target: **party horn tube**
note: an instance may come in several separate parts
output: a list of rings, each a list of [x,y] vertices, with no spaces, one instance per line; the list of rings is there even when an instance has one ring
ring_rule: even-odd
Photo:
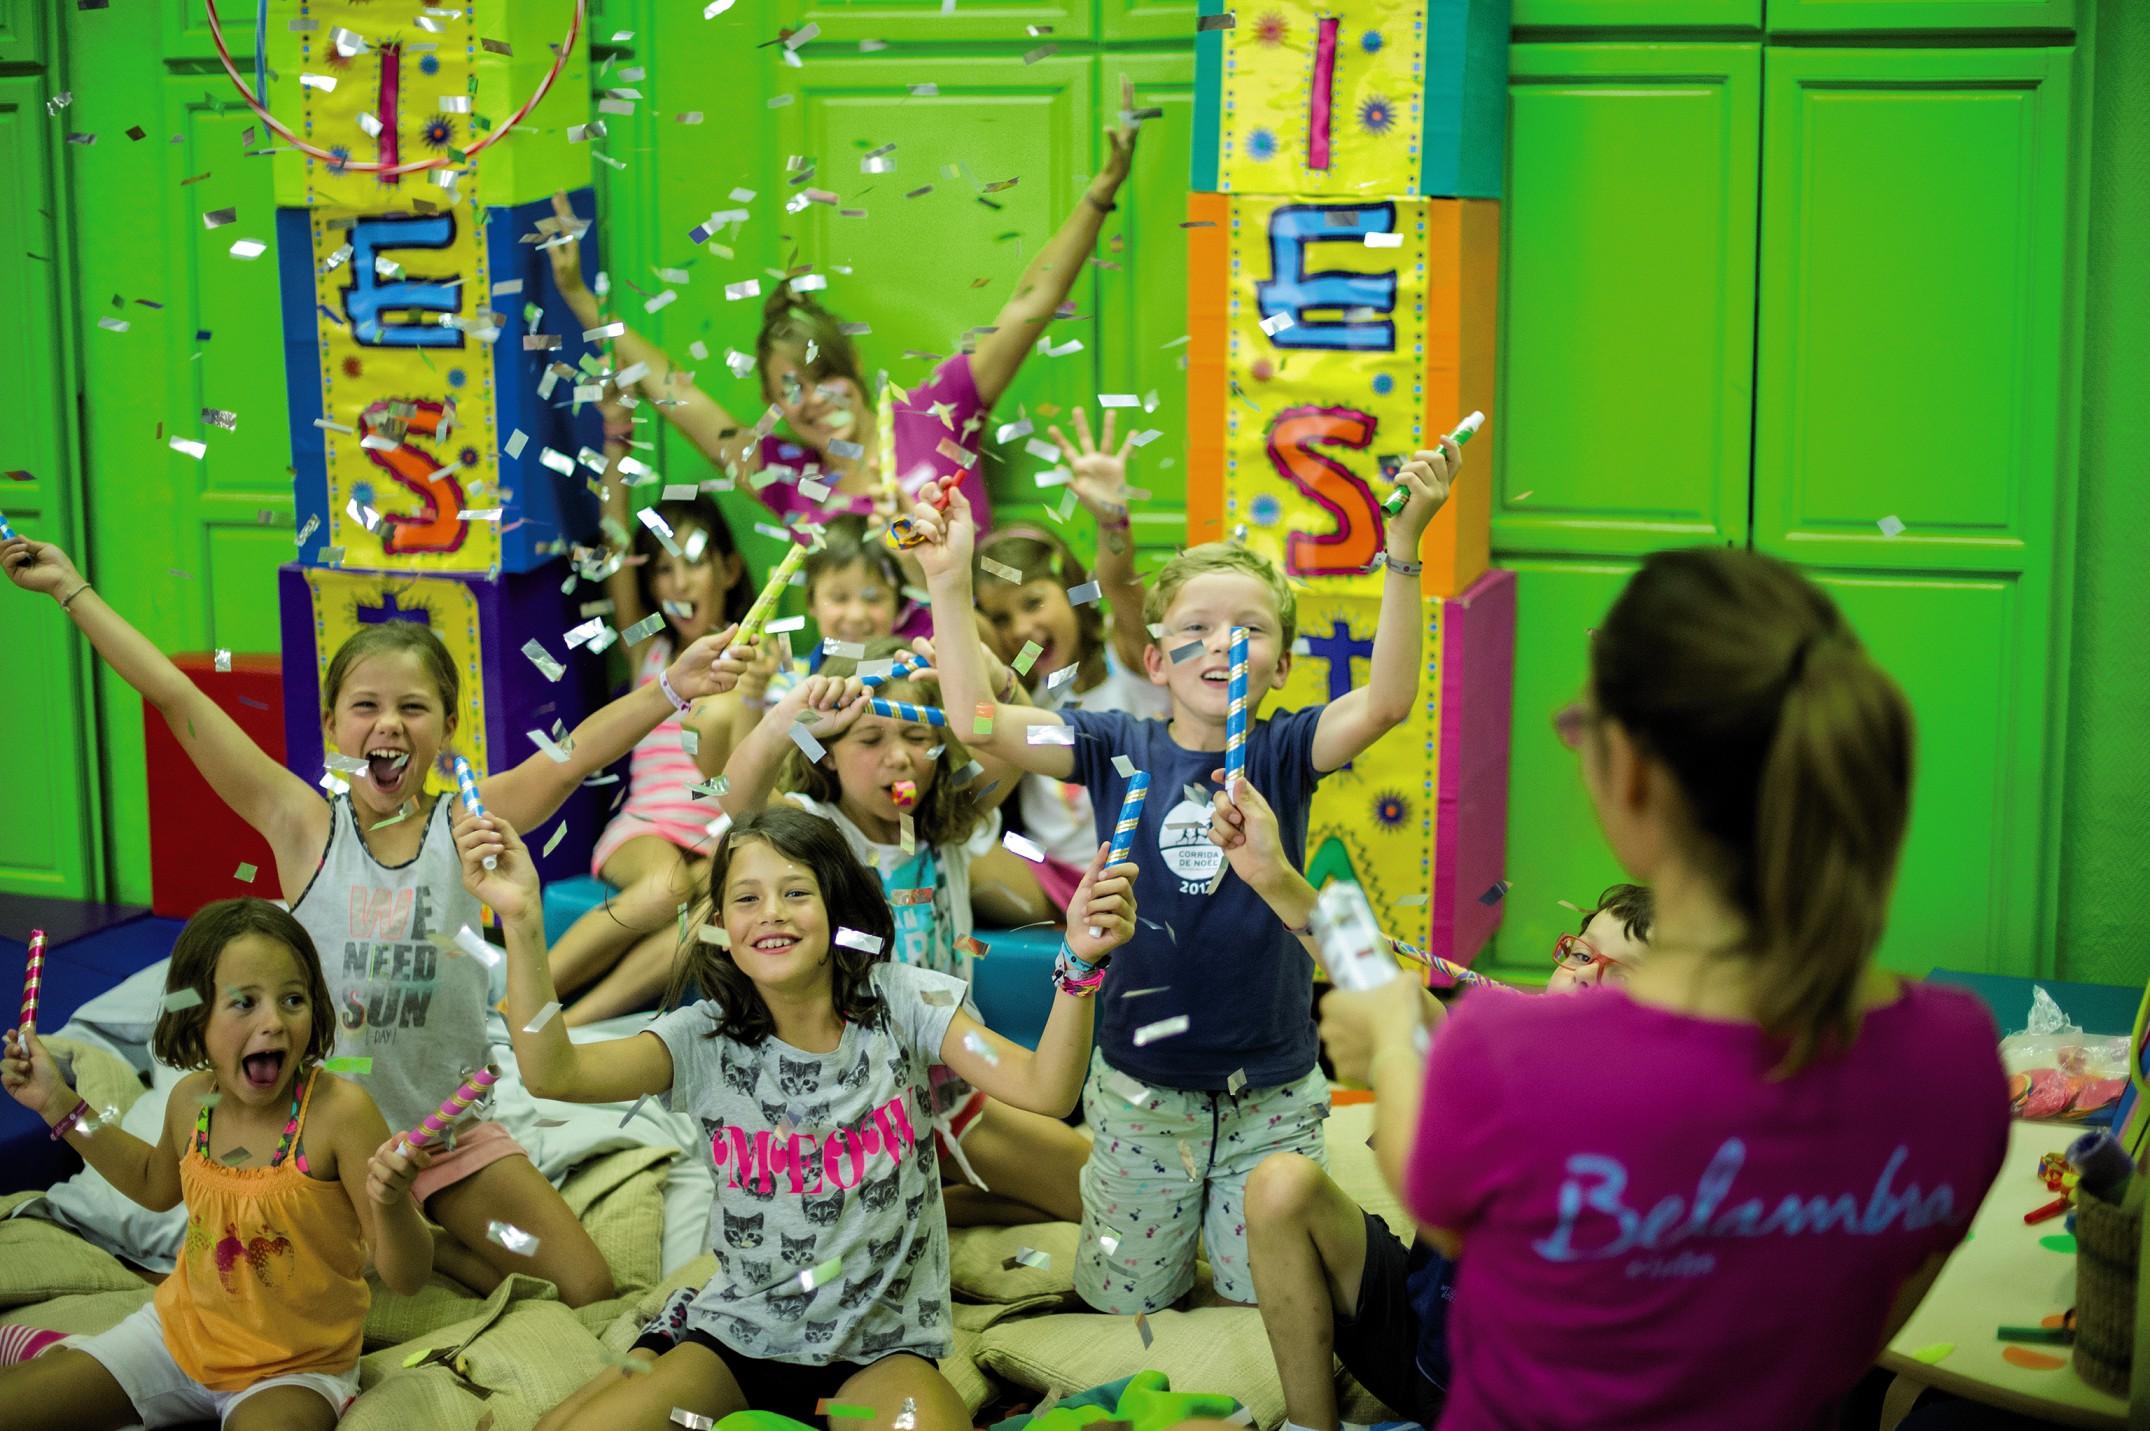
[[[1459,985],[1472,986],[1492,986],[1496,982],[1471,969],[1454,964],[1402,940],[1391,937],[1390,942],[1395,952],[1402,956],[1426,963],[1434,970],[1445,975]]]
[[[1231,635],[1225,763],[1227,792],[1234,790],[1244,776],[1247,732],[1248,646],[1249,634],[1246,628],[1234,626]]]
[[[884,491],[893,495],[898,489],[894,425],[893,385],[884,372],[877,400],[877,441],[880,482]]]
[[[454,1121],[468,1111],[501,1076],[497,1066],[489,1064],[475,1072],[433,1113],[426,1115],[421,1126],[406,1134],[403,1140],[413,1146],[422,1147],[435,1138],[445,1134]]]
[[[1447,435],[1448,440],[1455,442],[1459,447],[1466,444],[1483,426],[1485,420],[1483,412],[1474,410],[1459,423],[1456,429]],[[1408,485],[1399,484],[1383,503],[1383,511],[1391,517],[1400,513],[1411,495]]]
[[[1130,778],[1111,840],[1107,858],[1107,866],[1123,862],[1130,858],[1145,802],[1149,781],[1149,773],[1137,770]]]
[[[477,792],[474,771],[469,761],[459,753],[451,757],[452,770],[461,797],[469,813],[482,817],[487,813]],[[483,867],[489,870],[497,867],[497,858],[489,855],[483,858]]]
[[[807,546],[794,542],[771,574],[763,589],[741,622],[735,639],[741,641],[759,636],[766,621],[773,611],[783,592],[808,555]]]
[[[940,727],[947,726],[947,714],[937,707],[915,705],[908,703],[875,698],[869,701],[869,708],[873,714],[888,718]]]
[[[10,540],[15,539],[20,535],[7,520],[4,514],[0,514],[0,540]]]
[[[19,1026],[23,1028],[34,1027],[37,1020],[43,968],[46,951],[46,933],[41,929],[33,929],[30,937]]]
[[[913,652],[900,656],[893,661],[891,668],[886,674],[879,674],[861,677],[861,685],[866,689],[875,689],[885,683],[905,680],[930,667],[930,661],[921,653]]]

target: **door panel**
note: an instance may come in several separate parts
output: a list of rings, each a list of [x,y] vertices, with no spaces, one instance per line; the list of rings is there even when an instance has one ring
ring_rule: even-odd
[[[2076,0],[1768,0],[1768,28],[1777,33],[2014,30],[2072,30],[2076,23]]]
[[[1517,44],[1511,51],[1511,150],[1505,219],[1502,465],[1492,531],[1496,551],[1632,553],[1701,541],[1743,543],[1747,535],[1760,52],[1753,44],[1641,45]]]

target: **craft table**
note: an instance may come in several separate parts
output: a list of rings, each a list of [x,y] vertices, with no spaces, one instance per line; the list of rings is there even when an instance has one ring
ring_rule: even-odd
[[[1890,1428],[1923,1387],[1930,1386],[1989,1405],[2067,1426],[2117,1428],[2126,1425],[2127,1399],[2090,1388],[2074,1373],[2067,1345],[2003,1342],[1994,1335],[2000,1325],[2040,1325],[2074,1306],[2076,1267],[2073,1241],[2060,1217],[2027,1226],[2022,1216],[2051,1197],[2035,1174],[2042,1154],[2064,1149],[2081,1130],[2072,1123],[2014,1122],[2002,1171],[1974,1218],[1970,1237],[1959,1246],[1915,1312],[1879,1358],[1881,1367],[1899,1374],[1885,1405],[1881,1426]],[[1952,1348],[1929,1364],[1919,1353],[1931,1356],[1944,1345]]]

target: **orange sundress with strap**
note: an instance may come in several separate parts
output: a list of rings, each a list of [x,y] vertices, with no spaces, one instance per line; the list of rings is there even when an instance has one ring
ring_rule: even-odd
[[[276,1153],[266,1167],[234,1168],[215,1161],[208,1152],[212,1098],[199,1111],[192,1149],[179,1160],[187,1227],[178,1263],[156,1293],[155,1302],[168,1349],[182,1370],[211,1391],[237,1392],[271,1377],[303,1372],[346,1372],[358,1361],[370,1292],[362,1273],[366,1255],[361,1224],[342,1182],[311,1177],[299,1145],[319,1068],[307,1073]]]

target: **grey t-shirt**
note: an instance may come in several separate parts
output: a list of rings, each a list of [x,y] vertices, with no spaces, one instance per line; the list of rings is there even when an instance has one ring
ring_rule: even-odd
[[[960,979],[883,961],[872,967],[872,987],[883,1002],[879,1018],[845,1027],[837,1049],[827,1054],[804,1053],[772,1036],[756,1047],[714,1034],[721,1006],[711,999],[667,1013],[651,1026],[673,1056],[672,1106],[698,1117],[708,1142],[717,1188],[708,1235],[720,1270],[694,1301],[688,1322],[746,1356],[818,1366],[908,1352],[936,1360],[951,1351],[947,1235],[929,1107],[928,1074],[966,989]],[[841,1258],[840,1274],[809,1290],[797,1278],[833,1258]]]

